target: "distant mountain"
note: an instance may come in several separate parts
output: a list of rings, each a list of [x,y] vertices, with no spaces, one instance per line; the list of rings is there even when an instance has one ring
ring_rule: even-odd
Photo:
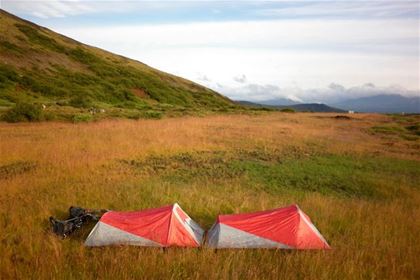
[[[329,106],[325,104],[311,103],[307,103],[309,104],[298,104],[287,106],[282,106],[285,108],[292,108],[296,110],[296,111],[309,112],[345,112],[345,110]]]
[[[275,106],[265,105],[261,104],[252,102],[251,101],[241,100],[235,100],[237,101],[233,101],[236,103],[243,106],[252,107],[263,107],[272,108]]]
[[[294,101],[290,99],[286,98],[275,98],[277,99],[272,99],[260,101],[258,101],[258,104],[273,106],[277,106],[292,105],[298,104],[301,102]]]
[[[306,104],[302,103],[303,104],[283,105],[268,105],[246,101],[235,101],[241,105],[245,106],[256,107],[264,107],[272,109],[282,110],[283,109],[290,108],[296,111],[301,112],[345,112],[344,110],[332,107],[329,106],[325,104],[311,103]]]
[[[383,94],[379,95],[352,99],[333,104],[334,106],[348,110],[353,110],[359,112],[367,112],[390,113],[399,113],[403,112],[408,113],[420,113],[420,96],[416,97],[405,97],[397,94],[393,95],[387,95]]]

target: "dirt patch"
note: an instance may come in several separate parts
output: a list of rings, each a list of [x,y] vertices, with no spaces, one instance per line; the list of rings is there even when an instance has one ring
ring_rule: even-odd
[[[346,116],[342,115],[338,115],[332,118],[335,118],[333,119],[344,120],[350,120],[353,118]]]
[[[135,89],[131,89],[132,93],[138,97],[143,98],[150,98],[149,94],[144,90],[139,88],[133,88]]]
[[[0,179],[5,179],[9,178],[28,172],[32,170],[36,167],[36,164],[32,162],[24,161],[21,161],[9,164],[0,166]]]

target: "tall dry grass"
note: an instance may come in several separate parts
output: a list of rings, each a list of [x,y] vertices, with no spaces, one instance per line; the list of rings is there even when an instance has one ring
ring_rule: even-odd
[[[188,182],[167,180],[158,174],[139,174],[126,166],[119,164],[120,160],[144,159],[151,155],[169,155],[182,152],[251,149],[255,148],[305,154],[315,151],[341,155],[382,156],[405,160],[420,160],[418,142],[369,134],[369,127],[391,121],[387,115],[355,115],[352,120],[337,120],[326,114],[293,114],[271,113],[257,116],[239,115],[132,121],[120,120],[81,124],[56,123],[16,124],[0,123],[0,167],[16,165],[0,174],[0,279],[50,278],[59,279],[134,279],[173,279],[186,278],[233,279],[360,279],[364,278],[389,279],[414,279],[420,277],[418,256],[420,252],[419,238],[420,194],[408,177],[399,187],[403,195],[386,199],[368,199],[357,197],[322,195],[316,192],[295,192],[271,193],[259,188],[244,188],[244,178],[197,179]],[[220,213],[258,210],[298,203],[311,218],[334,248],[330,251],[222,250],[215,252],[205,248],[199,250],[174,248],[164,251],[153,248],[116,247],[91,249],[82,246],[89,229],[82,230],[69,239],[61,240],[50,233],[48,219],[50,215],[65,217],[69,205],[124,210],[133,210],[170,204],[177,201],[201,225],[208,228]],[[19,168],[23,162],[30,163],[28,168]]]

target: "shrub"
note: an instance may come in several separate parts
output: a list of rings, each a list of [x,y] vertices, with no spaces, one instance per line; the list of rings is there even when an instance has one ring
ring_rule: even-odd
[[[126,101],[118,103],[115,104],[115,107],[125,109],[132,109],[143,110],[152,109],[152,107],[146,103],[140,100],[138,101]]]
[[[415,124],[411,125],[404,127],[413,134],[418,135],[416,136],[420,136],[420,124]]]
[[[87,65],[90,65],[94,63],[98,63],[100,60],[96,56],[85,50],[79,47],[78,47],[74,49],[73,49],[69,52],[69,56],[75,60],[79,62],[83,63]]]
[[[161,112],[155,111],[147,111],[143,113],[143,117],[149,119],[161,119],[163,116]]]
[[[44,119],[43,114],[43,112],[40,106],[34,104],[26,103],[17,103],[13,108],[6,112],[3,118],[5,121],[10,122],[14,122],[35,121],[40,121]]]
[[[93,120],[93,119],[92,115],[88,114],[77,114],[79,115],[75,115],[72,117],[72,121],[75,123],[84,122],[88,122]]]
[[[18,23],[14,25],[24,34],[25,34],[28,39],[33,43],[44,47],[54,51],[60,52],[64,52],[66,51],[65,47],[61,45],[56,41],[53,39],[43,34],[42,33],[40,28],[36,29],[26,24],[20,24]]]
[[[137,113],[132,113],[127,115],[126,117],[130,119],[137,120],[139,120],[142,116],[140,113],[136,112]]]
[[[91,98],[89,96],[77,95],[70,100],[69,105],[78,108],[88,108],[93,106],[93,102]]]
[[[291,113],[295,113],[296,111],[292,108],[286,108],[279,110],[282,112]]]
[[[23,51],[21,48],[14,44],[10,42],[2,40],[0,40],[0,49],[6,52],[17,55],[20,55]]]
[[[41,77],[41,74],[34,74],[34,72],[28,72],[20,78],[19,83],[22,87],[33,92],[40,93],[45,96],[65,96],[67,92],[63,87],[56,84],[54,79],[50,77]]]
[[[7,84],[8,84],[11,82],[15,82],[18,80],[18,76],[16,72],[10,66],[6,65],[0,64],[0,88],[5,88]]]

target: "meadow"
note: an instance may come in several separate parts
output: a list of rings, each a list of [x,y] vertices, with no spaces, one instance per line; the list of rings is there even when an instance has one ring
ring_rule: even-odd
[[[420,279],[420,190],[420,153],[419,116],[400,116],[369,114],[355,114],[343,119],[333,114],[260,112],[254,115],[244,114],[165,118],[158,120],[106,120],[84,123],[51,122],[10,124],[0,122],[0,275],[2,279],[246,279]],[[295,202],[306,212],[333,248],[328,251],[249,250],[171,249],[125,247],[87,248],[82,245],[93,224],[63,240],[51,233],[48,216],[66,217],[68,207],[72,205],[98,209],[133,210],[162,206],[178,202],[187,213],[204,228],[208,229],[219,214],[246,212],[286,206]]]

